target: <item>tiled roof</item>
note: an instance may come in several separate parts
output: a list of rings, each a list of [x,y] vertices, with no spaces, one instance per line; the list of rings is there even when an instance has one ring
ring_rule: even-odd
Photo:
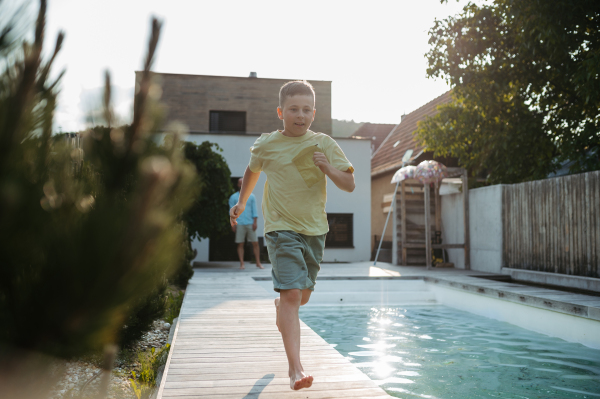
[[[412,149],[413,153],[411,161],[418,157],[425,147],[419,144],[414,140],[413,133],[417,128],[417,122],[423,120],[428,116],[436,115],[438,106],[451,101],[451,92],[449,91],[438,97],[409,114],[404,116],[401,121],[387,137],[373,156],[371,160],[371,176],[376,175],[400,166],[402,158],[408,149]]]
[[[372,141],[373,151],[376,151],[388,135],[396,125],[394,124],[385,124],[369,123],[367,122],[355,131],[351,137],[363,137],[374,138]]]

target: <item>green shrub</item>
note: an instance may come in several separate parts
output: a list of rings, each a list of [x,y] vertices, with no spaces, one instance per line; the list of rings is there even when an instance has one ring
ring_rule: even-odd
[[[136,372],[132,370],[132,378],[129,379],[134,394],[137,399],[147,399],[151,396],[155,389],[155,387],[141,382],[139,380]]]
[[[200,144],[189,142],[183,142],[183,150],[185,158],[194,166],[200,182],[200,194],[196,197],[188,211],[184,213],[183,218],[187,229],[189,246],[187,250],[191,251],[191,242],[196,238],[200,240],[204,238],[217,238],[230,231],[228,211],[229,211],[228,203],[229,197],[234,192],[231,182],[231,172],[223,156],[219,153],[223,151],[216,143],[205,141]]]
[[[155,314],[159,307],[154,298],[145,304],[143,298],[149,298],[182,261],[182,244],[186,238],[180,217],[189,207],[200,185],[193,169],[184,159],[177,136],[160,148],[155,143],[161,139],[158,130],[162,111],[153,93],[150,69],[160,32],[160,24],[154,19],[145,63],[135,95],[133,122],[129,126],[115,127],[112,118],[110,77],[107,72],[103,111],[106,127],[87,131],[83,138],[83,151],[64,141],[52,140],[53,115],[56,107],[58,81],[49,81],[51,65],[62,44],[62,33],[48,63],[41,60],[45,25],[46,2],[42,0],[33,42],[8,48],[4,39],[0,41],[0,56],[12,51],[0,63],[0,135],[0,290],[0,346],[9,350],[0,352],[0,361],[20,362],[22,356],[10,356],[10,349],[40,352],[62,357],[72,357],[119,342],[122,326],[131,320],[132,310]]]
[[[140,368],[137,379],[141,382],[152,385],[156,385],[156,379],[159,367],[165,364],[170,350],[170,344],[167,344],[157,351],[154,347],[150,349],[142,352],[138,352],[138,360],[140,364]]]
[[[205,238],[218,236],[230,230],[228,211],[228,204],[229,196],[234,192],[231,182],[231,172],[224,158],[221,154],[222,150],[217,144],[206,141],[200,144],[188,142],[183,142],[183,152],[185,157],[195,168],[196,172],[199,176],[201,191],[183,217],[190,239],[197,238]]]
[[[132,378],[129,380],[135,395],[137,399],[148,398],[152,393],[154,391],[157,384],[158,371],[159,367],[165,364],[170,350],[170,344],[167,344],[157,351],[153,346],[151,349],[144,351],[140,351],[137,353],[137,357],[140,367],[137,373],[132,370]]]
[[[172,324],[174,319],[178,317],[180,312],[185,293],[183,291],[174,296],[171,292],[167,294],[167,302],[166,309],[164,317],[165,321]]]
[[[165,281],[154,291],[146,297],[139,298],[130,308],[128,312],[128,317],[125,324],[121,330],[118,343],[122,347],[131,347],[134,343],[142,338],[144,334],[152,329],[154,321],[162,317],[165,313],[167,300],[167,286]]]
[[[196,256],[196,252],[192,248],[191,243],[193,239],[187,233],[186,235],[187,239],[182,242],[182,251],[184,255],[178,267],[173,274],[169,279],[170,282],[175,285],[182,289],[185,289],[189,280],[193,275],[194,271],[191,262]]]

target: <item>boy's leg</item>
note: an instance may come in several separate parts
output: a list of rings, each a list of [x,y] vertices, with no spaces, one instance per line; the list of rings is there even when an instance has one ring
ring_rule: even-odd
[[[304,305],[309,301],[312,290],[308,289],[304,289],[303,291],[302,289],[302,296],[300,306]],[[276,324],[278,328],[278,329],[281,333],[281,329],[279,327],[279,311],[280,297],[276,297],[274,303],[275,303],[276,311]]]
[[[303,290],[302,291],[301,306],[305,305],[309,301],[312,291],[311,289],[305,289]]]
[[[240,269],[244,269],[244,242],[237,244],[237,251],[240,262]]]
[[[300,324],[298,311],[303,299],[303,292],[298,289],[292,289],[288,290],[281,290],[278,311],[278,317],[279,325],[289,365],[290,387],[295,390],[311,387],[314,378],[305,374],[300,361]]]

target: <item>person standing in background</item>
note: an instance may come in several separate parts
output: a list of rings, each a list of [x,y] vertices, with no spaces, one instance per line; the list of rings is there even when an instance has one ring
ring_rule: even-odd
[[[240,262],[240,269],[245,269],[244,262],[244,247],[246,238],[252,244],[254,253],[256,260],[256,266],[261,269],[265,269],[260,262],[260,254],[256,232],[257,226],[257,219],[256,200],[254,195],[251,193],[248,199],[246,210],[238,217],[238,224],[232,226],[232,230],[235,234],[235,241],[237,244],[237,251]],[[231,208],[238,202],[239,196],[239,191],[242,186],[243,179],[241,177],[238,181],[238,191],[229,197],[229,207]]]

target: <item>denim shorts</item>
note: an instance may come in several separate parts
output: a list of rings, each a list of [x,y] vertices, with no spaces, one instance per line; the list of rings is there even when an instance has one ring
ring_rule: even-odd
[[[281,290],[296,289],[307,289],[314,290],[317,277],[323,257],[325,240],[326,234],[315,236],[309,236],[297,233],[293,231],[283,230],[285,231],[273,231],[265,234],[265,239],[269,256],[272,266],[272,278],[274,286],[274,290],[279,293]]]

